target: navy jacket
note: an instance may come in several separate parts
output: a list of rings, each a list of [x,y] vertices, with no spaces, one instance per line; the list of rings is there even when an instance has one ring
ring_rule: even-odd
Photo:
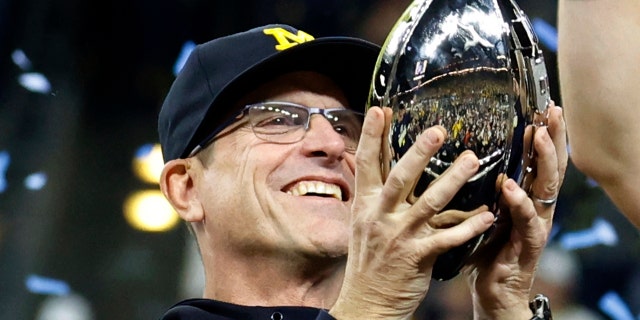
[[[290,306],[276,307],[245,306],[232,304],[208,299],[188,299],[174,305],[165,313],[161,320],[294,320],[336,320],[326,310],[308,307],[294,307]]]

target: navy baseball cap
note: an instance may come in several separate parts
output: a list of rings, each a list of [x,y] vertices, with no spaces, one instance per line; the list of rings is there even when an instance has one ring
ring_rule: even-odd
[[[324,37],[315,39],[311,35],[287,25],[271,24],[206,42],[195,47],[171,87],[163,103],[158,120],[158,130],[164,161],[187,157],[194,148],[205,143],[210,132],[233,116],[239,111],[236,105],[237,101],[256,87],[282,74],[294,71],[315,71],[332,78],[345,93],[351,108],[363,113],[380,47],[365,40],[347,37]]]

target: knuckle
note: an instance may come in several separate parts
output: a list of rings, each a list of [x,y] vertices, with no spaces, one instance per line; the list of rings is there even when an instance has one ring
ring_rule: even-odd
[[[403,171],[401,170],[396,170],[393,175],[390,175],[387,180],[386,183],[392,190],[403,190],[406,185],[406,179]]]
[[[550,195],[553,196],[557,194],[559,190],[560,186],[559,180],[558,179],[554,179],[552,183],[549,183],[544,186],[544,194]]]
[[[421,197],[418,203],[420,212],[424,213],[428,212],[432,213],[439,212],[447,204],[440,197],[436,196],[433,192],[429,192],[428,189]]]

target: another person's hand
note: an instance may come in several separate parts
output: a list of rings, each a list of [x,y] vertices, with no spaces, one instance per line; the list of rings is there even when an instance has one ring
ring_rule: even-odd
[[[488,229],[493,221],[493,214],[488,211],[474,214],[462,222],[451,227],[431,226],[430,219],[442,210],[463,185],[475,174],[479,166],[477,157],[471,152],[464,152],[447,171],[431,184],[414,204],[406,200],[413,191],[413,187],[431,158],[441,147],[446,137],[444,128],[436,126],[426,130],[409,150],[386,175],[381,167],[381,153],[391,119],[391,109],[374,107],[369,110],[364,123],[363,132],[356,156],[356,187],[351,220],[353,230],[343,286],[339,298],[329,313],[338,319],[409,319],[427,293],[431,279],[431,272],[437,256],[464,243]]]
[[[557,197],[562,184],[568,161],[566,131],[561,107],[550,106],[548,117],[548,126],[536,128],[534,136],[534,148],[537,153],[536,168],[536,175],[532,182],[529,192],[524,191],[512,178],[504,181],[501,186],[503,198],[501,200],[511,217],[512,227],[506,242],[491,255],[478,257],[472,267],[467,270],[474,303],[474,312],[476,319],[530,319],[532,315],[528,308],[528,302],[532,297],[530,292],[538,261],[547,242],[551,227]]]

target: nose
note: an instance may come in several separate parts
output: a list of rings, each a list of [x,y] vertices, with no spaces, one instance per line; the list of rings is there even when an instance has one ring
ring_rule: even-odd
[[[321,115],[316,114],[311,116],[309,127],[302,141],[303,152],[308,156],[313,157],[324,157],[331,161],[338,161],[342,159],[346,150],[345,142],[341,134],[335,131],[333,127],[329,121]]]

